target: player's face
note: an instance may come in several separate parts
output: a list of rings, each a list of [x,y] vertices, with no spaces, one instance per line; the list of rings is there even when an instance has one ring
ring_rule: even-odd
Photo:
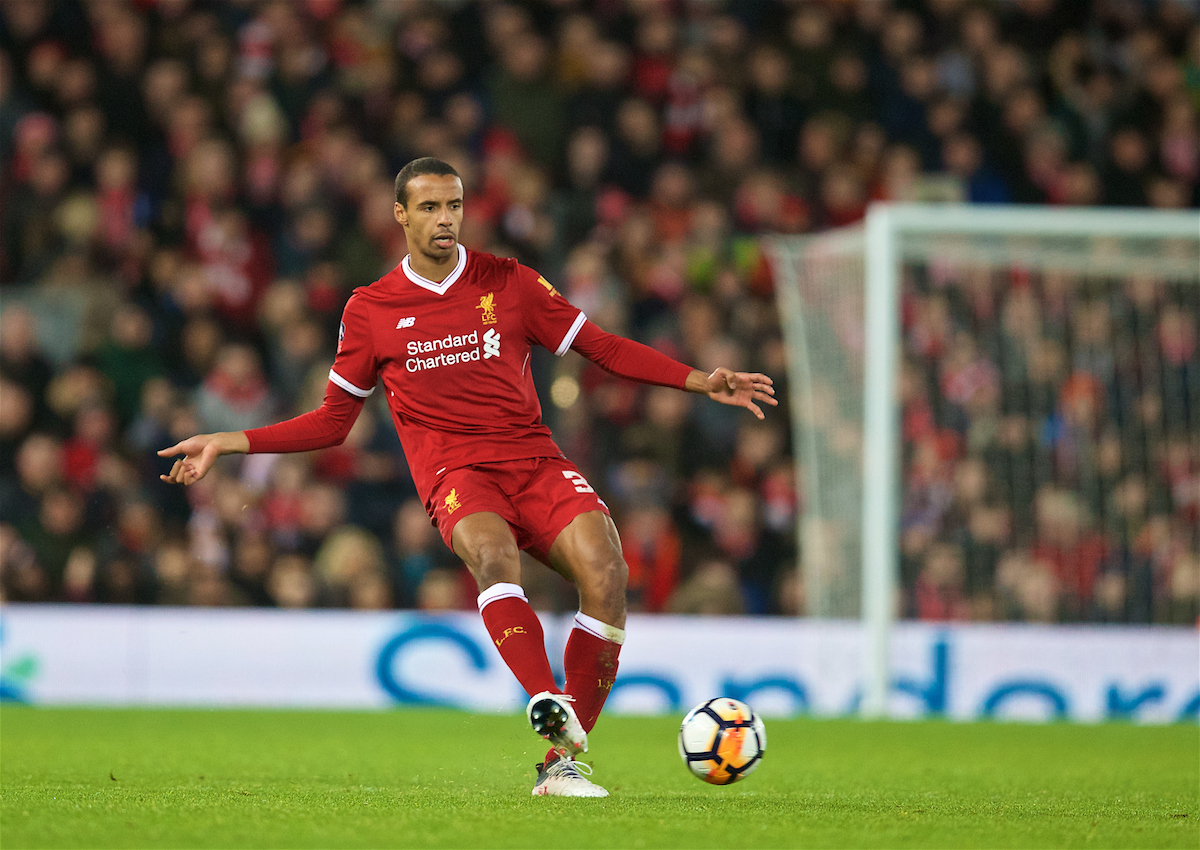
[[[458,236],[463,217],[463,188],[460,178],[450,175],[420,175],[410,180],[407,186],[407,206],[396,202],[394,210],[396,219],[405,229],[410,253],[420,253],[438,263],[457,255]]]

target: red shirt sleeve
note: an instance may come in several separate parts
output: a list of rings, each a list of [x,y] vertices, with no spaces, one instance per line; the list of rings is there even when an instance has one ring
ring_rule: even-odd
[[[586,316],[557,291],[547,280],[531,268],[517,265],[517,275],[527,342],[539,344],[561,357],[571,348],[575,336],[586,321]]]
[[[613,374],[644,383],[681,389],[685,389],[686,380],[693,368],[671,358],[648,346],[604,331],[593,323],[585,319],[581,327],[573,337],[572,348]]]
[[[369,320],[364,300],[355,292],[346,303],[340,325],[336,358],[330,373],[330,380],[348,393],[361,399],[371,395],[377,382],[378,367]]]
[[[245,431],[249,444],[249,453],[280,453],[308,451],[342,444],[363,407],[363,398],[344,391],[332,379],[327,385],[324,402],[320,408],[281,423]]]

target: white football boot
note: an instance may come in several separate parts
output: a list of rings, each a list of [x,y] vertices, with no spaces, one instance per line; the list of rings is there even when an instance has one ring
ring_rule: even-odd
[[[590,781],[587,777],[592,774],[591,766],[583,762],[578,762],[566,755],[562,755],[548,765],[537,764],[538,776],[532,792],[532,796],[589,797],[608,797],[608,790]]]
[[[527,706],[527,717],[533,729],[537,734],[546,739],[557,749],[572,757],[588,750],[587,733],[583,728],[571,704],[574,700],[572,696],[544,691],[533,696]]]

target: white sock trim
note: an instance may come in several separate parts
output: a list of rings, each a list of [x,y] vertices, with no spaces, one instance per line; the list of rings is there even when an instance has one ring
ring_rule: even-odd
[[[575,622],[574,627],[607,641],[621,646],[625,641],[625,630],[614,627],[579,611],[575,616]]]
[[[521,586],[514,583],[499,582],[488,587],[478,595],[477,602],[480,613],[490,603],[502,598],[517,598],[528,601]]]

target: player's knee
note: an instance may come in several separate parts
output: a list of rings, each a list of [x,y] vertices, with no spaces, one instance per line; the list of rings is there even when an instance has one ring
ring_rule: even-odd
[[[472,552],[473,572],[481,590],[499,582],[519,582],[520,572],[520,555],[514,544],[506,541],[496,541],[486,540],[479,543]]]

